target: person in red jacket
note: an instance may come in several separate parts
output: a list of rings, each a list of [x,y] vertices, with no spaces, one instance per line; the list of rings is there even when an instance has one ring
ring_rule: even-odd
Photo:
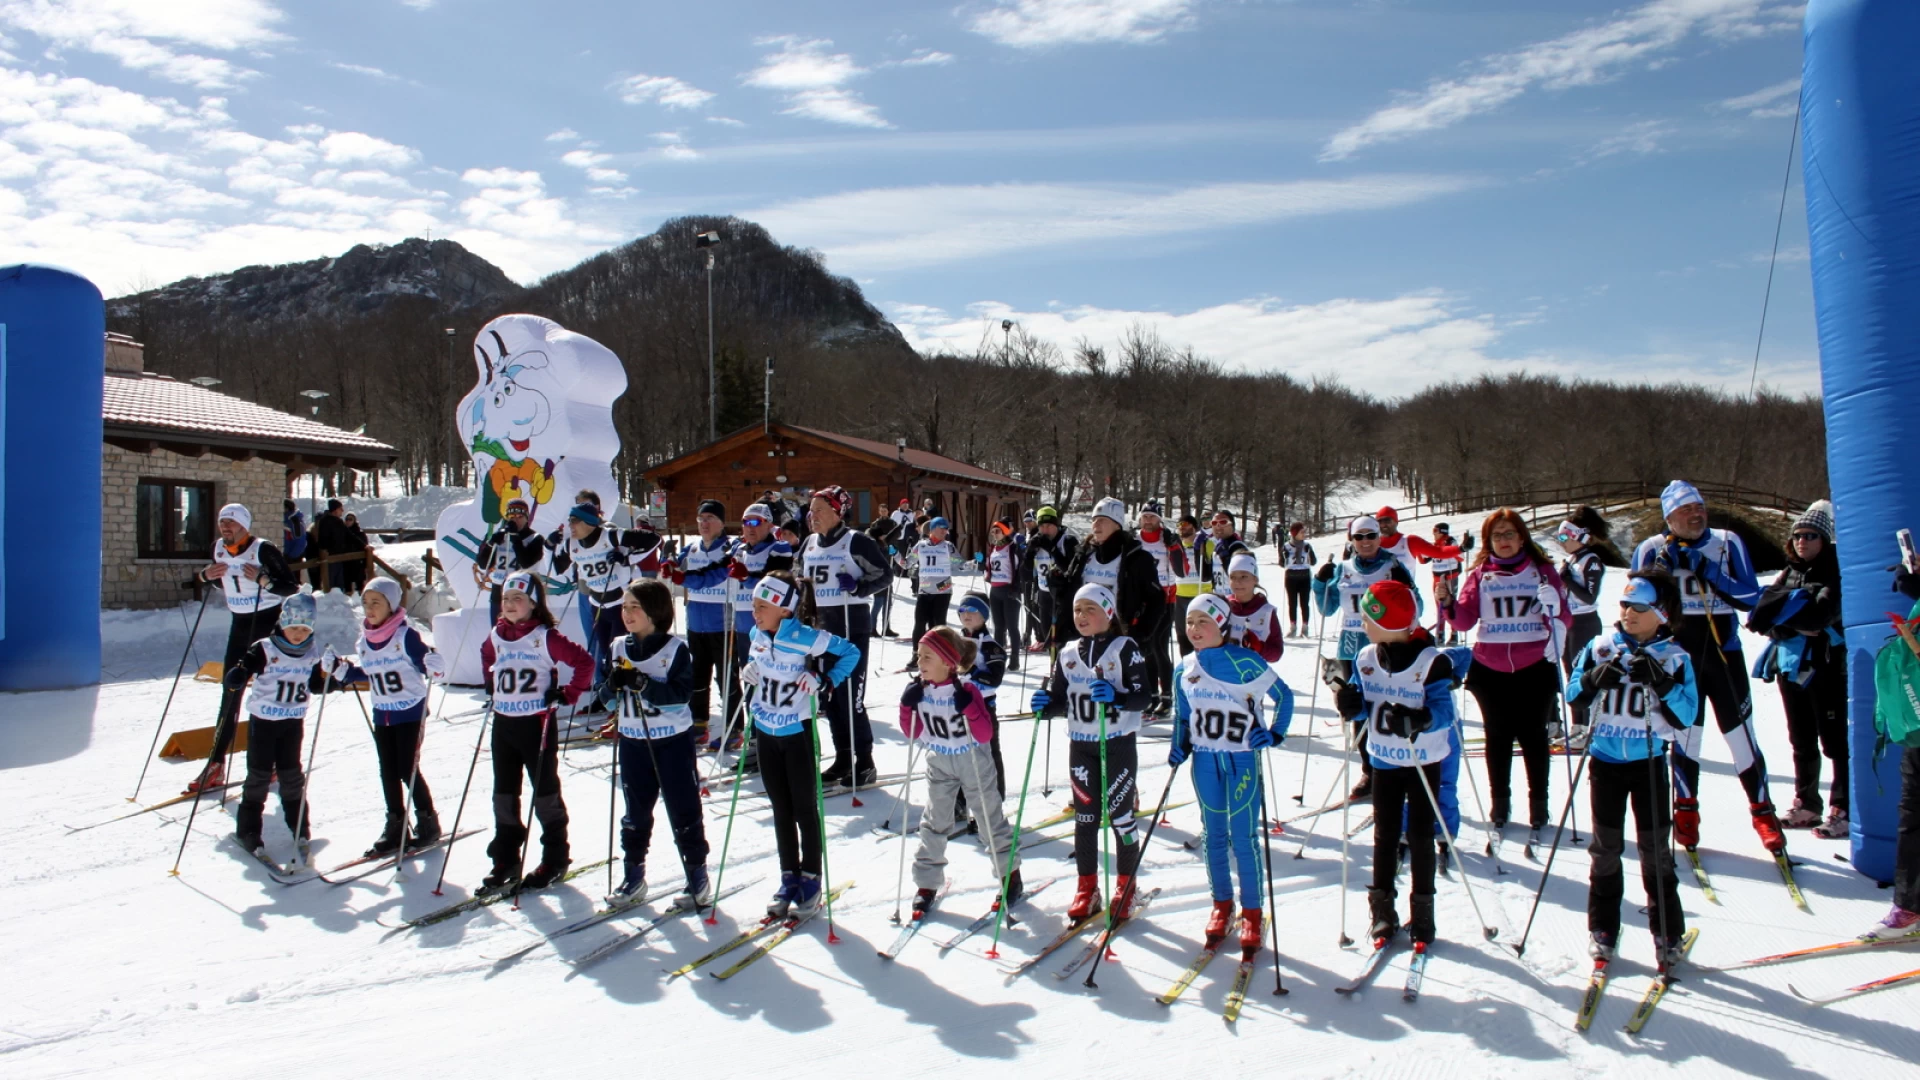
[[[558,632],[539,576],[522,570],[509,576],[502,586],[502,616],[481,648],[484,682],[489,687],[493,726],[491,748],[494,773],[495,836],[488,849],[494,867],[482,884],[488,890],[544,888],[563,877],[570,863],[567,812],[560,794],[556,706],[575,703],[590,686],[595,664],[591,655]],[[534,871],[522,877],[528,832],[520,813],[521,772],[531,778],[533,809],[541,824],[542,859]]]
[[[1255,652],[1269,664],[1278,662],[1283,652],[1284,644],[1277,610],[1259,586],[1257,562],[1251,551],[1240,551],[1231,557],[1228,575],[1230,588],[1229,607],[1230,617],[1226,633],[1227,643],[1240,646]]]

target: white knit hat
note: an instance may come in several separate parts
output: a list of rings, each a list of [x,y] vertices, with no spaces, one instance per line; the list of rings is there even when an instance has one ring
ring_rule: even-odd
[[[1123,528],[1127,525],[1127,517],[1125,505],[1120,499],[1111,496],[1100,499],[1095,505],[1093,511],[1093,518],[1106,517]]]
[[[1229,574],[1244,572],[1258,577],[1258,565],[1255,555],[1247,550],[1234,553],[1229,562]]]
[[[1834,541],[1834,507],[1830,501],[1822,499],[1812,503],[1793,523],[1795,528],[1806,527],[1821,533],[1825,541],[1830,544]]]

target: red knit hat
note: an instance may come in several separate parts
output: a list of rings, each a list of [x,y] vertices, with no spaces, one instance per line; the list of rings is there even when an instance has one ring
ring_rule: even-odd
[[[1392,632],[1412,630],[1417,618],[1417,606],[1413,592],[1406,584],[1393,580],[1371,583],[1361,603],[1361,609],[1365,616],[1385,630]]]

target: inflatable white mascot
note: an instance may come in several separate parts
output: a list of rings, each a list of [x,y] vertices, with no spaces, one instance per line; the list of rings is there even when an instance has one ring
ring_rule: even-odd
[[[474,575],[473,558],[480,543],[498,527],[507,499],[525,497],[533,507],[532,527],[543,535],[563,526],[575,493],[584,488],[601,492],[610,507],[615,502],[610,464],[620,446],[610,410],[627,386],[625,370],[614,353],[593,340],[539,316],[516,314],[495,318],[480,330],[473,345],[479,383],[461,400],[455,419],[461,440],[471,455],[475,477],[475,498],[445,508],[436,524],[436,551],[462,607],[434,618],[434,640],[449,663],[451,681],[464,685],[481,683],[480,648],[487,635],[488,595]],[[549,601],[565,635],[586,647],[579,620],[571,610],[574,587],[548,573]]]

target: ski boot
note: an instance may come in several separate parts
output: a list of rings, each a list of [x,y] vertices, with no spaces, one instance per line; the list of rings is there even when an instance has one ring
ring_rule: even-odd
[[[1599,930],[1595,930],[1590,933],[1589,956],[1598,963],[1604,964],[1611,962],[1617,950],[1617,934]]]
[[[482,891],[499,891],[510,887],[521,878],[518,866],[510,862],[496,861],[491,871],[482,881]]]
[[[523,886],[530,890],[544,889],[560,880],[566,874],[571,861],[563,857],[556,860],[545,859],[523,878]]]
[[[401,849],[402,843],[401,833],[404,827],[404,816],[396,814],[388,814],[383,833],[365,853],[365,857],[383,857],[392,855]]]
[[[1400,926],[1397,914],[1394,908],[1394,895],[1392,890],[1368,887],[1368,894],[1371,924],[1368,933],[1370,939],[1377,944],[1390,940],[1397,934]]]
[[[769,919],[778,919],[787,917],[791,911],[792,905],[799,888],[800,873],[791,871],[783,871],[780,884],[767,906],[766,910]]]
[[[854,768],[850,762],[843,758],[835,761],[829,768],[822,772],[820,779],[824,789],[829,792],[847,787]]]
[[[1264,910],[1260,908],[1244,908],[1241,913],[1240,945],[1243,959],[1250,959],[1260,952],[1263,942],[1263,920]]]
[[[878,782],[878,773],[877,768],[870,756],[857,761],[852,771],[849,785],[856,789],[876,786]]]
[[[1114,922],[1119,922],[1130,918],[1135,900],[1135,891],[1134,876],[1126,874],[1116,876],[1114,893],[1111,902],[1110,913]]]
[[[1813,829],[1814,836],[1824,839],[1844,839],[1850,835],[1850,822],[1847,810],[1837,807],[1830,807],[1825,823]]]
[[[1349,802],[1358,802],[1371,799],[1373,791],[1373,778],[1370,773],[1362,776],[1361,780],[1352,788],[1347,798]]]
[[[1208,947],[1217,947],[1227,936],[1234,906],[1232,900],[1215,900],[1203,935]]]
[[[686,885],[676,897],[675,904],[681,907],[703,909],[712,906],[716,898],[707,869],[704,865],[688,868]]]
[[[1078,875],[1076,892],[1067,912],[1069,921],[1078,922],[1084,920],[1101,910],[1098,894],[1098,875]]]
[[[809,916],[820,910],[824,897],[820,875],[804,871],[799,874],[793,897],[791,913],[797,916]]]
[[[1860,936],[1859,940],[1873,942],[1899,940],[1920,940],[1920,913],[1909,911],[1895,904],[1885,917]]]
[[[1435,897],[1431,894],[1411,896],[1411,917],[1408,924],[1408,928],[1411,939],[1416,946],[1426,946],[1431,944],[1435,937]]]
[[[1682,940],[1680,936],[1662,937],[1655,935],[1655,958],[1658,971],[1663,975],[1669,974],[1684,958]]]
[[[443,837],[442,827],[436,813],[428,813],[416,818],[415,828],[411,836],[407,839],[406,847],[410,852],[432,846]]]
[[[249,833],[235,832],[235,839],[244,850],[250,853],[264,852],[264,844],[262,836],[258,833]]]
[[[1780,822],[1771,803],[1750,803],[1753,825],[1765,848],[1776,856],[1785,852],[1786,846],[1786,839]]]
[[[640,902],[646,895],[646,882],[643,864],[630,860],[625,863],[623,878],[606,898],[609,905],[626,905]]]
[[[930,888],[920,888],[916,892],[911,905],[911,916],[913,921],[920,921],[934,906],[938,896],[937,890]]]
[[[1675,798],[1673,802],[1673,824],[1674,840],[1679,846],[1689,849],[1696,849],[1699,845],[1699,835],[1700,819],[1698,799],[1692,798]]]
[[[1024,898],[1024,884],[1021,872],[1017,867],[1007,875],[1004,884],[1004,894],[1006,907],[1010,907]]]
[[[184,796],[216,791],[224,787],[225,766],[223,762],[212,762],[202,772],[199,777],[189,783],[183,791]]]
[[[1436,846],[1436,872],[1446,874],[1451,868],[1451,846],[1444,841],[1437,841]]]
[[[1796,799],[1794,805],[1781,821],[1781,828],[1786,829],[1812,829],[1821,823],[1821,817],[1818,811],[1807,808],[1804,803]]]

